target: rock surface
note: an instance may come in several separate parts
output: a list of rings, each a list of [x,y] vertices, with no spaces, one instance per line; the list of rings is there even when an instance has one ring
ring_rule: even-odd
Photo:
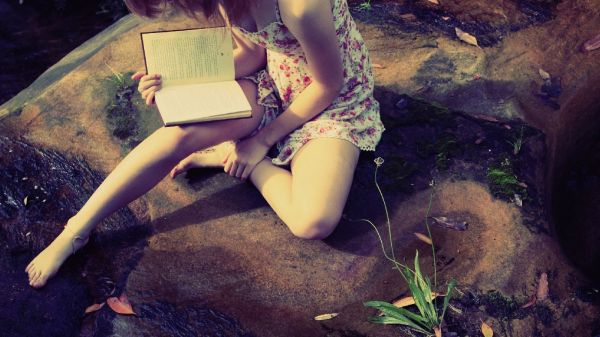
[[[39,292],[27,289],[22,271],[28,256],[52,238],[65,215],[31,227],[19,217],[2,214],[3,234],[10,224],[19,233],[35,230],[39,245],[23,244],[18,237],[1,237],[3,248],[20,242],[18,259],[3,264],[22,294],[56,296],[67,278],[79,292],[73,313],[106,297],[99,286],[106,276],[128,295],[138,316],[115,316],[106,307],[82,321],[72,313],[63,313],[71,331],[60,335],[107,336],[192,336],[196,334],[232,336],[392,336],[405,334],[398,327],[373,325],[366,320],[373,312],[363,307],[362,302],[375,299],[389,301],[406,295],[406,286],[383,257],[380,244],[369,224],[351,219],[371,218],[386,235],[384,210],[373,182],[376,155],[386,159],[377,175],[390,212],[396,256],[411,262],[418,248],[425,273],[432,274],[431,247],[415,238],[413,232],[425,232],[424,223],[431,197],[431,215],[453,217],[469,223],[466,232],[431,227],[437,251],[439,290],[451,279],[457,279],[459,290],[447,317],[448,329],[461,335],[477,336],[481,320],[488,322],[499,336],[587,336],[599,333],[600,300],[588,281],[563,257],[547,215],[552,177],[565,159],[564,152],[593,129],[592,115],[598,107],[591,93],[600,86],[599,60],[576,49],[590,31],[600,30],[599,5],[591,1],[572,0],[555,5],[531,0],[552,15],[512,29],[526,15],[509,1],[498,2],[492,16],[474,1],[461,12],[456,0],[439,9],[415,2],[373,3],[372,21],[359,22],[373,59],[386,132],[376,153],[362,153],[343,221],[328,240],[312,242],[295,238],[251,185],[240,183],[217,171],[193,171],[174,180],[166,178],[143,198],[129,205],[128,217],[113,219],[115,226],[125,226],[135,219],[151,232],[142,250],[144,233],[113,248],[124,259],[102,259],[112,240],[101,240],[75,263],[64,266],[61,276]],[[147,22],[127,17],[52,68],[29,89],[0,107],[3,150],[20,147],[78,158],[105,176],[135,144],[161,125],[154,110],[146,108],[130,89],[133,83],[116,83],[107,64],[123,73],[143,68],[138,32],[197,26],[186,18],[163,22]],[[462,22],[486,23],[489,46],[479,48],[463,44],[445,30],[419,21],[425,10]],[[542,99],[536,95],[543,84],[537,69],[542,68],[561,79],[562,95]],[[535,292],[540,274],[548,273],[550,297],[529,308],[521,308]],[[510,171],[522,184],[498,185],[490,180],[490,169]],[[56,203],[83,199],[100,180],[98,175],[91,184],[65,198],[55,193]],[[98,237],[121,238],[119,227],[99,227]],[[2,170],[18,172],[18,164],[3,153]],[[336,312],[340,315],[328,321],[313,321],[315,315]],[[0,322],[16,317],[17,307],[1,312]],[[132,110],[130,115],[109,114],[117,105]],[[122,122],[132,126],[129,133],[115,131]],[[39,335],[34,331],[14,331],[11,336]],[[399,9],[397,21],[389,21],[390,8]],[[403,14],[411,23],[409,29],[397,23]],[[15,201],[29,192],[16,186]],[[54,319],[40,314],[40,327]],[[516,152],[513,143],[522,136],[523,146]],[[88,283],[75,276],[84,270]],[[573,21],[586,29],[568,28]],[[365,17],[361,10],[354,11],[357,18]],[[26,299],[40,304],[40,296]],[[517,206],[516,193],[522,200],[522,207]],[[79,205],[72,201],[71,214]],[[550,38],[560,32],[564,39]],[[555,112],[552,102],[562,105]],[[20,138],[33,146],[14,141]]]

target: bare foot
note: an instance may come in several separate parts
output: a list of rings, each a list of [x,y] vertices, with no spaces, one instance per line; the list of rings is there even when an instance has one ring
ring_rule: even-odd
[[[85,245],[88,241],[88,237],[79,236],[70,229],[65,226],[65,228],[54,241],[32,260],[25,270],[29,276],[29,285],[37,289],[43,287],[50,278],[54,276],[66,259],[76,251]]]
[[[192,168],[221,168],[225,165],[222,162],[225,157],[234,145],[233,141],[227,141],[204,150],[198,151],[193,153],[181,161],[171,170],[170,175],[173,178],[182,173]]]

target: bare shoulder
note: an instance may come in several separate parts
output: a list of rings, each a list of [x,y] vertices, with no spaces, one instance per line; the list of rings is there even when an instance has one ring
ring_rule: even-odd
[[[330,0],[278,0],[282,21],[298,39],[300,35],[316,33],[325,27],[333,26],[332,5]]]

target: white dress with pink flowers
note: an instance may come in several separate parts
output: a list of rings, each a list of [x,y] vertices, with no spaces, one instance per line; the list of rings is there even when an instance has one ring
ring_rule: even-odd
[[[322,112],[278,142],[279,155],[272,160],[275,165],[287,165],[302,145],[315,138],[337,138],[349,141],[362,150],[374,151],[385,129],[380,119],[379,104],[373,97],[374,82],[368,53],[364,42],[349,11],[347,0],[335,0],[333,11],[334,22],[339,46],[342,53],[345,83],[339,96]],[[250,32],[240,27],[233,27],[247,39],[267,49],[267,67],[248,78],[258,84],[258,103],[265,108],[265,115],[258,129],[259,130],[272,121],[288,107],[293,101],[311,82],[311,75],[301,46],[282,21],[277,7],[277,21],[256,32]]]

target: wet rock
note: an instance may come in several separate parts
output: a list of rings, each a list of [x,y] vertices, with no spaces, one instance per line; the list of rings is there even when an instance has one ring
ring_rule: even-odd
[[[595,106],[586,89],[595,88],[597,60],[565,52],[565,41],[547,38],[557,26],[573,41],[581,32],[568,30],[566,23],[598,25],[596,11],[576,12],[569,9],[573,2],[562,4],[527,1],[551,12],[553,26],[543,20],[527,22],[529,28],[501,33],[520,15],[510,14],[500,26],[494,19],[484,20],[479,12],[470,19],[484,27],[484,49],[464,45],[451,36],[420,21],[418,3],[412,7],[416,21],[400,6],[398,19],[384,16],[394,12],[374,2],[374,11],[358,23],[372,52],[377,83],[376,94],[387,130],[376,153],[362,153],[344,218],[332,236],[323,241],[306,241],[294,238],[252,186],[238,182],[215,170],[193,171],[174,180],[165,179],[143,198],[145,208],[133,202],[130,209],[136,217],[147,219],[152,233],[138,260],[124,273],[107,276],[124,291],[144,317],[117,317],[104,308],[83,324],[84,333],[102,335],[154,332],[159,335],[186,334],[210,322],[221,322],[225,332],[269,337],[287,335],[292,331],[301,336],[395,336],[402,332],[396,327],[371,325],[365,320],[371,313],[361,305],[366,300],[390,300],[406,294],[406,286],[382,256],[380,244],[370,225],[355,219],[372,219],[382,233],[386,230],[383,206],[374,182],[374,158],[381,155],[386,161],[378,170],[379,183],[388,206],[397,256],[410,261],[418,248],[424,273],[433,274],[430,250],[411,233],[425,231],[424,222],[430,199],[432,215],[460,219],[470,224],[464,232],[434,226],[432,230],[438,253],[439,285],[456,278],[463,294],[452,301],[463,313],[448,313],[453,333],[478,335],[482,317],[519,335],[589,335],[599,311],[598,303],[571,296],[578,289],[590,289],[588,282],[562,255],[547,217],[548,163],[554,163],[564,143],[559,138],[577,125],[567,112]],[[109,173],[128,151],[129,134],[115,135],[106,107],[114,103],[115,89],[106,83],[111,74],[105,63],[123,73],[143,67],[139,43],[138,32],[198,26],[189,20],[175,20],[169,24],[159,21],[130,24],[127,34],[112,34],[121,28],[113,27],[100,41],[109,41],[106,46],[96,45],[99,51],[62,77],[52,77],[54,85],[30,95],[25,106],[11,102],[0,108],[5,117],[0,122],[1,131],[65,153],[80,155],[100,172]],[[561,110],[549,117],[536,94],[540,87],[538,69],[542,67],[562,78]],[[141,139],[158,127],[156,112],[148,108],[129,120]],[[540,274],[547,272],[551,296],[542,305],[520,308],[534,291]],[[470,12],[459,13],[453,1],[436,16],[450,24],[465,21]],[[105,272],[97,276],[95,300],[106,296]],[[312,317],[326,312],[340,312],[334,320],[315,322]],[[497,2],[522,14],[527,10],[515,1]],[[574,122],[557,131],[551,128],[564,119]],[[510,201],[517,192],[521,196],[522,208]],[[583,8],[599,8],[590,2],[576,1]],[[581,118],[589,122],[591,113],[582,110]],[[490,168],[506,179],[493,179]],[[96,266],[113,262],[97,258]],[[554,319],[569,312],[569,320]],[[431,181],[435,181],[435,193],[432,198]],[[536,10],[522,15],[539,16]]]
[[[129,210],[121,210],[102,223],[94,233],[93,241],[75,257],[68,260],[58,275],[41,291],[29,287],[25,268],[32,258],[56,237],[70,216],[76,212],[99,184],[102,176],[96,172],[81,158],[67,158],[55,151],[42,149],[23,142],[0,136],[0,165],[3,173],[0,177],[0,271],[3,276],[0,282],[0,298],[4,299],[0,310],[0,320],[4,336],[75,336],[79,332],[83,311],[92,300],[98,288],[94,284],[99,275],[108,275],[122,284],[129,269],[128,264],[136,261],[136,254],[141,251],[140,241],[148,232],[139,226],[139,222]]]

